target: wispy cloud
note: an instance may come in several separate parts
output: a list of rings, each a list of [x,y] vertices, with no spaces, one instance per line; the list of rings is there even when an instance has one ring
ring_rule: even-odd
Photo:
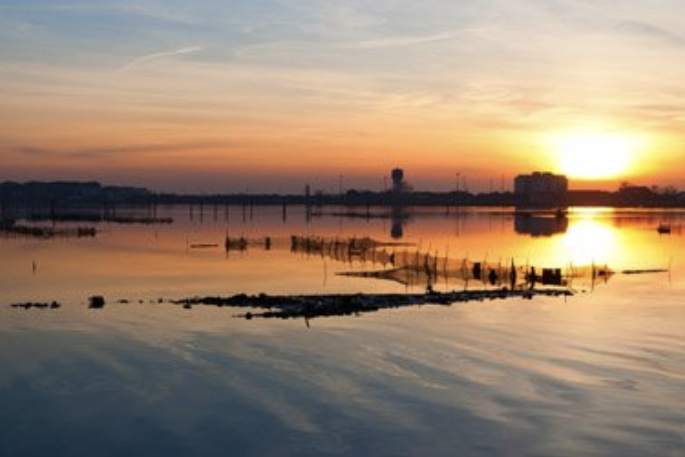
[[[463,33],[462,31],[446,31],[444,32],[429,35],[409,36],[403,36],[389,37],[363,41],[356,43],[357,46],[366,49],[380,49],[396,47],[401,47],[417,45],[428,43],[454,39]]]
[[[134,67],[144,65],[159,60],[172,58],[184,55],[192,54],[204,50],[204,47],[200,46],[187,46],[189,47],[184,47],[173,50],[149,54],[138,57],[130,61],[121,67],[118,71],[125,71]]]
[[[18,37],[22,38],[30,34],[30,33],[38,28],[36,25],[31,23],[30,21],[13,19],[6,19],[0,17],[0,36],[13,37]]]
[[[11,150],[16,153],[25,156],[25,157],[38,158],[46,157],[52,155],[56,152],[48,149],[29,146],[23,146],[19,147],[13,148]]]
[[[192,23],[193,21],[188,13],[192,9],[192,5],[182,8],[176,6],[170,5],[165,2],[158,4],[148,3],[136,1],[137,2],[130,2],[117,5],[111,5],[110,8],[116,9],[129,14],[141,16],[161,21],[184,24]]]
[[[641,36],[663,43],[678,46],[685,46],[685,37],[682,36],[664,28],[655,26],[648,23],[636,21],[625,21],[617,24],[617,30],[626,34]]]
[[[490,102],[494,103],[503,102],[508,102],[520,98],[520,95],[508,87],[493,83],[488,83],[484,82],[471,84],[464,88],[461,94],[461,98],[466,101],[475,102]]]
[[[199,142],[189,142],[173,144],[138,144],[107,147],[100,147],[73,149],[68,150],[28,146],[20,146],[11,148],[11,151],[23,156],[33,158],[40,158],[61,157],[67,156],[78,159],[96,159],[115,158],[119,156],[164,153],[170,153],[180,151],[211,149],[218,147],[227,147],[227,142],[213,142],[201,141]]]

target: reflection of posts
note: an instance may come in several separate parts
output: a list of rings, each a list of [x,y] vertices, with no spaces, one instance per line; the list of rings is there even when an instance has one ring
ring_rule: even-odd
[[[517,274],[516,267],[513,260],[512,260],[511,264],[511,268],[509,273],[510,285],[510,290],[513,290],[512,291],[516,289],[517,278]]]

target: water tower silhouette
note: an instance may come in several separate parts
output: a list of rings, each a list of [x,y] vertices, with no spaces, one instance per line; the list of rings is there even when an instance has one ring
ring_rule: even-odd
[[[404,170],[400,168],[396,168],[391,171],[392,187],[392,191],[398,193],[404,190]]]

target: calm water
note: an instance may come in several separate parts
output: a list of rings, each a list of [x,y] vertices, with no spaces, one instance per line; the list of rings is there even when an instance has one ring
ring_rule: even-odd
[[[522,217],[482,210],[421,211],[384,219],[377,210],[342,218],[334,208],[326,216],[307,219],[304,208],[257,208],[250,210],[176,207],[159,209],[159,215],[175,218],[170,225],[100,224],[97,237],[53,239],[0,238],[0,455],[40,455],[374,455],[385,456],[494,455],[685,456],[685,260],[684,213],[572,211],[567,219]],[[157,300],[201,295],[386,292],[420,292],[421,286],[342,276],[338,272],[377,270],[381,265],[290,252],[290,235],[366,237],[413,244],[391,249],[427,252],[456,259],[562,268],[572,265],[607,265],[617,272],[630,269],[670,269],[667,273],[615,275],[607,282],[578,277],[571,286],[580,292],[572,297],[461,303],[448,307],[414,307],[349,317],[302,320],[247,320],[234,317],[240,311],[200,306],[189,310]],[[224,251],[225,234],[273,240],[272,250],[251,245],[246,252]],[[63,305],[56,310],[12,309],[12,303],[56,300]],[[105,295],[108,304],[101,310],[87,309],[88,296]],[[466,284],[449,278],[436,285],[441,289],[463,288]],[[655,228],[664,220],[673,225],[671,235],[659,235]]]

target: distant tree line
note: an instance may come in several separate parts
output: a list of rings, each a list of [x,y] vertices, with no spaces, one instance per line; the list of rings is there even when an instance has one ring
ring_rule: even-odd
[[[15,207],[29,208],[34,207],[49,208],[91,205],[96,206],[124,205],[193,204],[252,205],[307,205],[316,206],[333,205],[368,206],[515,206],[524,204],[520,196],[512,192],[472,193],[464,190],[445,192],[412,191],[409,187],[401,192],[387,191],[349,190],[343,193],[310,192],[308,187],[302,194],[253,194],[247,193],[225,194],[190,194],[156,193],[144,188],[120,186],[104,186],[94,181],[84,182],[0,182],[0,204],[2,208]],[[640,186],[624,181],[616,192],[600,191],[569,191],[565,203],[570,206],[665,207],[676,207],[685,206],[685,194],[672,187]]]
[[[58,182],[28,182],[24,183],[8,182],[0,182],[0,199],[4,204],[25,205],[48,205],[58,203],[90,203],[97,204],[105,202],[133,202],[148,198],[153,194],[145,188],[118,186],[104,186],[95,181],[77,182],[60,181]]]

